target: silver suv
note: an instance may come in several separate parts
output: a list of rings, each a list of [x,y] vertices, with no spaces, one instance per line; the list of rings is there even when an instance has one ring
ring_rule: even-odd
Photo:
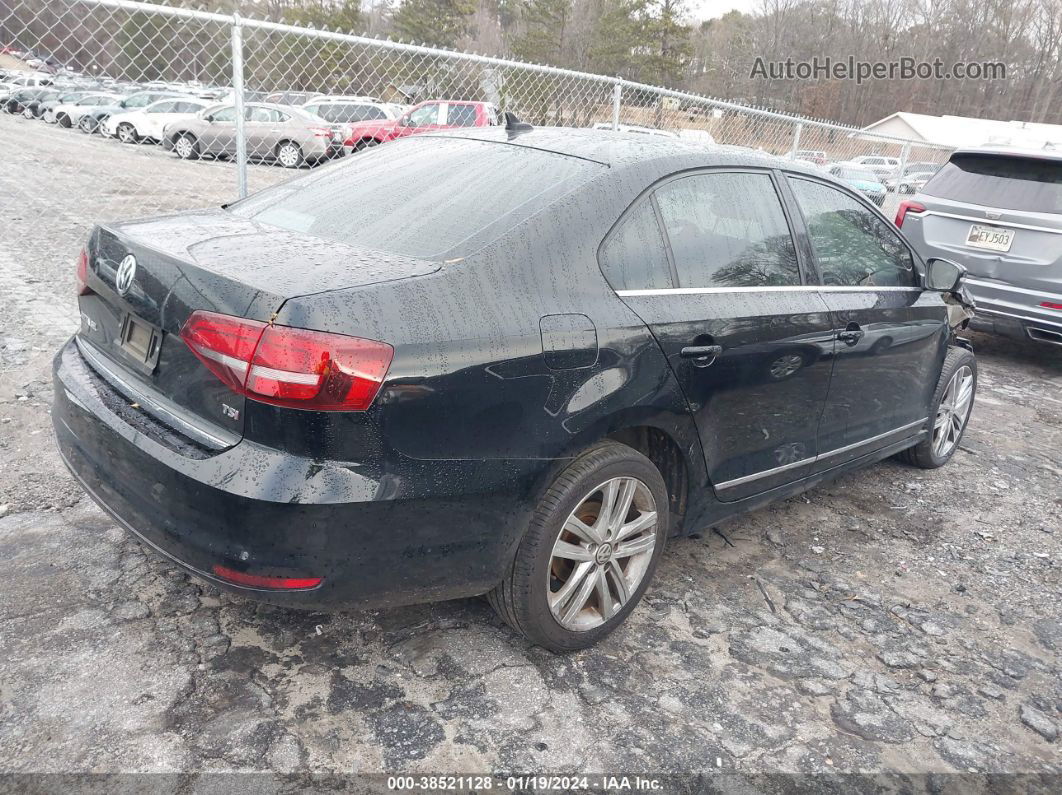
[[[943,257],[958,261],[969,270],[965,283],[977,306],[977,316],[970,324],[975,328],[1019,338],[1062,345],[1062,151],[984,147],[955,151],[946,165],[909,201],[900,203],[895,222],[924,258]]]

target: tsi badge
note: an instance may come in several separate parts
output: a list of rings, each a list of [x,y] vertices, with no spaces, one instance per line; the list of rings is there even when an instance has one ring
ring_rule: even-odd
[[[125,296],[131,286],[135,276],[137,266],[137,262],[133,254],[129,254],[122,259],[117,270],[115,278],[115,284],[117,291],[120,296]]]

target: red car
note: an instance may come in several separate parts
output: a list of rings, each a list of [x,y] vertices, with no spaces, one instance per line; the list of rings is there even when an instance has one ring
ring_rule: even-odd
[[[346,145],[358,150],[406,136],[443,129],[495,126],[499,124],[499,115],[495,106],[490,103],[474,101],[453,101],[429,100],[414,106],[396,119],[366,121],[353,124],[347,127]]]

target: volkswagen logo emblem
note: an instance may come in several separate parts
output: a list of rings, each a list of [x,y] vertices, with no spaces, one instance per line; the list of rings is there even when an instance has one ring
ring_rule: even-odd
[[[124,296],[129,291],[135,276],[137,266],[137,262],[133,254],[129,254],[122,259],[117,270],[115,278],[115,285],[119,295]]]

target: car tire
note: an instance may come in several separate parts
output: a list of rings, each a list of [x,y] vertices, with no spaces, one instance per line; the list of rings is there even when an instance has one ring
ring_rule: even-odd
[[[301,147],[297,144],[291,141],[283,141],[277,145],[275,152],[275,156],[278,162],[285,168],[297,168],[303,165],[305,160]]]
[[[375,139],[362,139],[354,146],[353,151],[356,153],[378,145],[381,143]]]
[[[140,138],[134,126],[129,123],[120,123],[116,130],[116,136],[122,143],[135,144],[139,142]]]
[[[72,128],[72,121],[67,114],[59,114],[56,118],[56,122],[60,127],[65,128]]]
[[[187,160],[197,160],[200,154],[198,141],[194,136],[189,133],[184,133],[179,135],[174,139],[173,148],[174,152],[180,159]]]
[[[587,449],[558,474],[541,497],[505,578],[486,598],[506,623],[537,645],[559,653],[590,647],[617,628],[637,605],[650,582],[665,547],[669,529],[669,506],[667,489],[658,468],[640,452],[618,442],[606,441]],[[603,517],[601,511],[609,493],[615,509]],[[624,497],[629,507],[623,517],[619,516]],[[627,554],[613,556],[613,545],[622,550]],[[649,527],[638,525],[651,520]],[[582,536],[570,531],[574,526]]]
[[[88,115],[86,115],[81,117],[78,123],[78,126],[81,131],[87,134],[92,134],[96,129],[99,123],[94,118]]]
[[[930,435],[920,443],[898,454],[897,458],[911,465],[925,469],[939,468],[948,462],[958,448],[972,412],[977,383],[977,364],[975,355],[965,348],[955,346],[949,349],[933,398],[931,415],[932,425]]]

